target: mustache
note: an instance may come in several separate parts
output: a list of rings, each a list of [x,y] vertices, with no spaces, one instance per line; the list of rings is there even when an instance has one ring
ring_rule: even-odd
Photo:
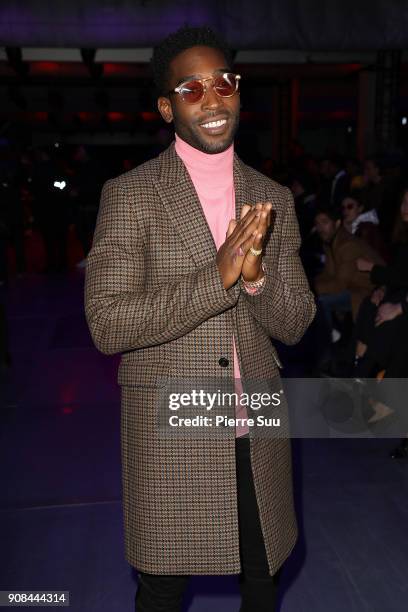
[[[209,113],[205,116],[196,121],[197,124],[201,124],[206,123],[215,119],[218,120],[228,119],[232,116],[231,115],[230,113],[224,113],[226,112],[220,113],[215,112],[213,113]]]

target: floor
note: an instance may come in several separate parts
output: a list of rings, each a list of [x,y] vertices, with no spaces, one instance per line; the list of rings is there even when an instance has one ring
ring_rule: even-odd
[[[136,583],[135,573],[124,559],[121,505],[119,426],[120,408],[116,372],[118,357],[105,357],[93,347],[83,314],[83,271],[72,270],[68,274],[49,276],[33,273],[21,278],[14,278],[7,289],[2,286],[0,298],[6,306],[13,363],[11,370],[0,373],[0,477],[2,484],[0,535],[1,547],[0,590],[69,590],[72,612],[132,612]],[[408,590],[408,463],[393,462],[387,455],[394,440],[309,439],[293,441],[296,501],[301,533],[298,543],[283,571],[280,612],[401,612],[407,610]],[[192,577],[186,603],[189,612],[233,612],[240,608],[236,576]]]

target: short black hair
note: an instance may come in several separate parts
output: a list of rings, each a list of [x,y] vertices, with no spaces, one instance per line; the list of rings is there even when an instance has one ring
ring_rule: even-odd
[[[324,206],[317,208],[314,213],[314,220],[316,220],[316,217],[321,214],[325,215],[333,221],[336,222],[337,220],[341,220],[341,215],[340,211],[335,208],[331,207],[322,207]]]
[[[168,92],[169,67],[172,60],[181,52],[195,46],[205,46],[214,48],[220,51],[224,56],[227,62],[227,66],[231,69],[233,62],[233,53],[222,37],[206,26],[196,27],[184,26],[167,37],[154,48],[151,63],[154,81],[158,95],[166,95]]]
[[[355,200],[360,207],[361,205],[364,209],[364,203],[362,189],[357,189],[357,188],[347,192],[344,196],[342,201],[343,201],[347,198],[349,198]]]

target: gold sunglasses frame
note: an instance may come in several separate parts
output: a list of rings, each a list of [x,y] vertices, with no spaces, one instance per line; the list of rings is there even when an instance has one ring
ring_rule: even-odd
[[[179,94],[184,103],[191,104],[195,104],[201,101],[205,96],[207,92],[207,87],[206,82],[211,80],[214,84],[214,80],[220,77],[225,79],[226,75],[233,74],[236,80],[236,86],[235,91],[231,94],[227,96],[223,96],[218,93],[216,89],[214,89],[217,96],[221,98],[227,98],[231,97],[236,94],[239,88],[239,82],[241,79],[241,75],[230,72],[225,72],[219,75],[212,76],[201,79],[190,79],[183,82],[174,89],[169,91],[168,93],[175,93]],[[188,83],[193,81],[197,81],[203,84],[203,93],[201,97],[197,101],[193,102],[188,102],[183,96],[181,89]]]

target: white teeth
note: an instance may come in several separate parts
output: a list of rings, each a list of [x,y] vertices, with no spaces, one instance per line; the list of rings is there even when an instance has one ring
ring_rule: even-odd
[[[211,122],[204,124],[202,124],[202,127],[209,128],[213,128],[220,127],[225,124],[226,124],[226,120],[220,120],[218,121]]]

